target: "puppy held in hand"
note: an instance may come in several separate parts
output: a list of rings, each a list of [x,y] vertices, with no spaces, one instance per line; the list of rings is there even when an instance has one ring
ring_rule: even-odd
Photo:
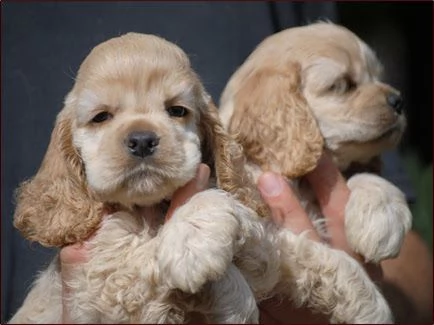
[[[83,241],[96,232],[88,241],[89,260],[75,269],[68,284],[71,289],[65,303],[72,323],[178,323],[188,321],[189,312],[201,313],[209,322],[255,322],[258,318],[256,303],[251,291],[238,269],[231,263],[232,257],[243,237],[238,219],[251,212],[223,190],[210,189],[197,194],[175,211],[169,221],[163,223],[169,200],[174,192],[193,178],[201,161],[208,164],[213,175],[219,175],[226,180],[224,187],[231,187],[233,182],[240,182],[230,143],[219,121],[217,111],[193,70],[185,53],[175,45],[156,36],[130,33],[107,41],[95,47],[81,65],[73,88],[66,98],[64,107],[58,116],[45,157],[37,174],[19,187],[14,224],[26,238],[46,246],[61,246]],[[22,306],[12,319],[10,323],[62,323],[62,290],[59,261],[57,256],[49,267],[37,279]]]
[[[404,131],[406,123],[399,91],[380,81],[382,66],[373,52],[367,45],[348,29],[331,23],[317,23],[306,26],[288,29],[269,37],[260,44],[230,79],[221,98],[221,115],[224,125],[243,147],[248,159],[247,167],[255,180],[263,170],[272,170],[287,176],[299,190],[301,199],[305,202],[312,218],[320,229],[323,218],[314,204],[312,194],[304,182],[295,180],[304,175],[315,167],[324,149],[331,152],[334,160],[344,174],[351,176],[348,181],[351,195],[346,209],[345,222],[347,237],[353,250],[363,255],[366,260],[376,262],[396,256],[399,252],[404,236],[411,226],[411,215],[404,196],[399,189],[387,181],[366,171],[379,173],[380,153],[397,145]]]
[[[380,81],[381,65],[370,48],[348,29],[329,23],[318,23],[286,30],[269,37],[260,44],[230,79],[221,97],[220,115],[224,126],[242,147],[246,156],[245,169],[250,180],[256,181],[263,171],[269,170],[283,174],[297,192],[302,204],[324,238],[328,238],[324,221],[311,189],[302,177],[316,166],[324,150],[329,151],[342,172],[371,171],[383,151],[397,146],[405,127],[405,119],[401,107],[401,98],[398,91]],[[314,242],[303,241],[304,235],[298,236],[286,230],[271,230],[270,236],[276,236],[275,249],[278,253],[280,273],[273,291],[288,294],[297,305],[305,304],[330,316],[331,322],[362,323],[386,323],[392,321],[389,307],[372,282],[364,278],[362,266],[338,251]],[[411,228],[411,215],[402,192],[390,183],[375,174],[361,173],[351,177],[347,182],[351,192],[345,211],[345,229],[351,248],[369,261],[377,262],[398,255],[405,233]],[[253,272],[263,269],[259,262],[255,263],[255,254],[243,254],[238,265],[258,298],[263,280],[273,276],[272,272]],[[243,201],[249,207],[257,198]],[[269,213],[254,209],[263,217]]]

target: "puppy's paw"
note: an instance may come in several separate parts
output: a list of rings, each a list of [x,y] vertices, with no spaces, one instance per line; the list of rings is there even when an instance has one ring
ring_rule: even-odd
[[[392,322],[392,314],[387,302],[377,287],[372,281],[360,263],[343,251],[331,248],[321,243],[308,239],[305,234],[297,235],[286,229],[281,229],[278,234],[279,238],[278,248],[281,252],[281,284],[276,288],[287,291],[291,296],[294,304],[300,306],[305,305],[315,311],[330,316],[330,324],[386,324]]]
[[[237,213],[237,207],[235,202],[227,193],[217,190],[208,190],[195,195],[184,205],[177,209],[170,220],[163,228],[160,234],[160,245],[157,251],[157,259],[161,278],[170,288],[176,288],[188,293],[197,293],[207,281],[216,280],[225,273],[232,260],[238,244],[238,239],[241,234],[240,225],[236,217]]]
[[[348,181],[348,185],[351,191],[350,197],[345,209],[345,224],[347,236],[350,244],[353,250],[363,255],[366,261],[378,262],[384,259],[396,257],[400,250],[405,234],[411,229],[412,217],[404,195],[397,187],[380,177],[372,174],[364,173],[351,177]]]
[[[231,264],[224,276],[217,281],[212,282],[207,293],[209,299],[203,299],[201,307],[205,312],[207,323],[222,324],[259,324],[259,312],[256,299],[248,283],[243,275],[235,265]]]

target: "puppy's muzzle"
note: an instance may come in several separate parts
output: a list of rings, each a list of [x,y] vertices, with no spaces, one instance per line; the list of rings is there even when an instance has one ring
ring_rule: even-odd
[[[129,134],[126,140],[126,144],[130,153],[134,156],[141,158],[152,155],[156,150],[159,144],[159,137],[154,132],[150,131],[143,131],[139,132],[133,132]]]
[[[393,108],[396,112],[397,114],[401,114],[402,112],[402,108],[403,100],[401,96],[399,94],[391,92],[386,96],[386,100],[389,106]]]

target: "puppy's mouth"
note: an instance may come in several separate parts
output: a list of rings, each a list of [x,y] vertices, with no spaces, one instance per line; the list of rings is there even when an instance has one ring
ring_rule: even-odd
[[[403,131],[403,126],[401,122],[397,120],[397,122],[393,124],[387,128],[381,131],[381,133],[373,134],[370,138],[361,140],[363,139],[354,140],[351,142],[361,144],[366,144],[371,143],[371,144],[391,141],[396,142],[400,137]]]
[[[157,175],[157,171],[146,168],[138,168],[134,170],[130,170],[125,176],[125,181],[131,180],[131,179],[135,180],[137,179],[141,180],[149,178],[149,177]]]
[[[396,146],[400,139],[403,131],[403,125],[398,122],[385,129],[380,133],[375,134],[371,134],[371,137],[363,139],[356,139],[342,143],[340,147],[331,150],[337,155],[342,156],[340,160],[344,161],[346,156],[348,156],[349,152],[349,147],[356,146],[352,149],[353,153],[351,161],[364,161],[367,157],[371,158],[373,152],[380,153],[382,150]]]
[[[384,131],[378,136],[371,140],[372,141],[376,141],[374,142],[385,140],[389,138],[398,133],[401,133],[401,128],[399,124],[398,123],[389,128]]]

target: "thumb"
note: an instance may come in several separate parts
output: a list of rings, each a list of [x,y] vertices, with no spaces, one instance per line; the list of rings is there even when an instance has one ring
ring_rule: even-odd
[[[200,164],[196,173],[195,178],[190,181],[185,185],[177,190],[175,192],[172,197],[170,205],[165,218],[166,222],[171,218],[174,212],[178,207],[182,205],[195,194],[208,188],[209,179],[210,173],[210,168],[205,164]]]

